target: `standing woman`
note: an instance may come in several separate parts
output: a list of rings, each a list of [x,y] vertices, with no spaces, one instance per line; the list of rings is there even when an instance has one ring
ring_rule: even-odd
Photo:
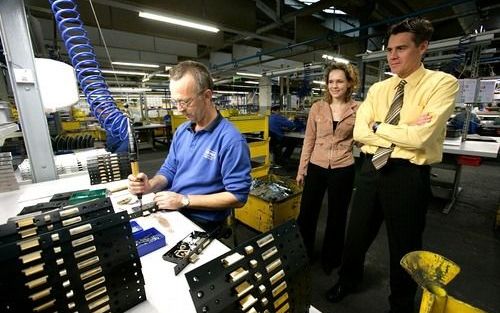
[[[296,179],[298,185],[304,185],[298,222],[309,257],[313,259],[315,238],[318,218],[325,191],[328,188],[328,214],[321,261],[324,271],[328,274],[341,264],[347,213],[352,192],[355,171],[352,150],[355,115],[358,105],[351,97],[358,84],[358,75],[356,69],[350,65],[339,63],[331,63],[326,67],[324,78],[327,88],[323,99],[314,103],[309,113],[298,171]]]

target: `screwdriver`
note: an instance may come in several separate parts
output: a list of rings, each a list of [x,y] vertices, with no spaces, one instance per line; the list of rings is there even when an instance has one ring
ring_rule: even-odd
[[[131,159],[131,166],[132,174],[136,177],[138,176],[139,172],[139,165],[137,160],[132,160],[132,157]],[[136,195],[138,200],[139,200],[140,207],[142,207],[142,194],[140,193]]]
[[[135,133],[131,120],[129,119],[128,127],[129,145],[129,156],[132,174],[136,177],[137,177],[139,173],[138,154],[138,149],[137,142],[135,137]],[[139,201],[140,206],[142,209],[142,194],[136,194],[137,198]]]

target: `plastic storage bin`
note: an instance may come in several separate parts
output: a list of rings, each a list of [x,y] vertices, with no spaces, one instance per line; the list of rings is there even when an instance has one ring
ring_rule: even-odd
[[[277,176],[278,175],[268,175],[262,179],[274,180],[278,180],[287,182],[288,187],[293,190],[293,194],[281,201],[268,201],[254,195],[250,194],[247,202],[244,207],[235,209],[235,215],[236,219],[254,229],[262,232],[266,232],[283,223],[289,220],[297,218],[300,210],[300,204],[302,193],[302,189],[296,185],[295,181],[289,178]]]
[[[133,236],[136,232],[143,231],[143,229],[138,223],[134,221],[130,221],[131,228]]]
[[[479,166],[481,163],[481,157],[477,156],[469,156],[461,155],[457,157],[457,160],[458,164],[472,166]]]
[[[166,245],[165,236],[156,229],[154,228],[150,228],[148,229],[139,231],[132,234],[135,240],[138,253],[141,257],[158,249]]]

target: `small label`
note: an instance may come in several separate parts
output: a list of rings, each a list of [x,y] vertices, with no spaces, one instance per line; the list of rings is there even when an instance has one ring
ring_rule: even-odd
[[[206,149],[203,155],[203,157],[209,160],[215,160],[216,156],[217,155],[215,151],[208,149]]]
[[[20,83],[33,84],[35,83],[33,72],[31,69],[14,69],[14,74],[16,83]]]

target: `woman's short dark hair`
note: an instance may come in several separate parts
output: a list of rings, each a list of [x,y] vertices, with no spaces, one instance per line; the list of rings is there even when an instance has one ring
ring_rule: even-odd
[[[333,62],[328,64],[325,68],[324,75],[324,81],[326,85],[326,88],[324,96],[324,100],[330,104],[332,100],[332,97],[328,90],[329,73],[333,70],[339,70],[343,71],[345,75],[347,80],[350,84],[346,92],[344,101],[345,100],[346,102],[350,101],[353,93],[358,87],[359,81],[359,76],[358,72],[356,68],[350,64],[348,64],[337,62]]]
[[[405,32],[409,32],[414,34],[414,41],[417,46],[426,41],[430,41],[434,30],[432,24],[429,20],[419,17],[412,18],[408,18],[398,23],[391,26],[388,31],[387,37],[397,34]]]
[[[193,77],[195,79],[198,90],[198,92],[208,89],[213,90],[214,85],[213,80],[211,76],[207,67],[203,64],[199,62],[188,60],[179,63],[170,69],[169,73],[170,75],[170,79],[175,81],[181,79],[186,73],[190,73]]]

